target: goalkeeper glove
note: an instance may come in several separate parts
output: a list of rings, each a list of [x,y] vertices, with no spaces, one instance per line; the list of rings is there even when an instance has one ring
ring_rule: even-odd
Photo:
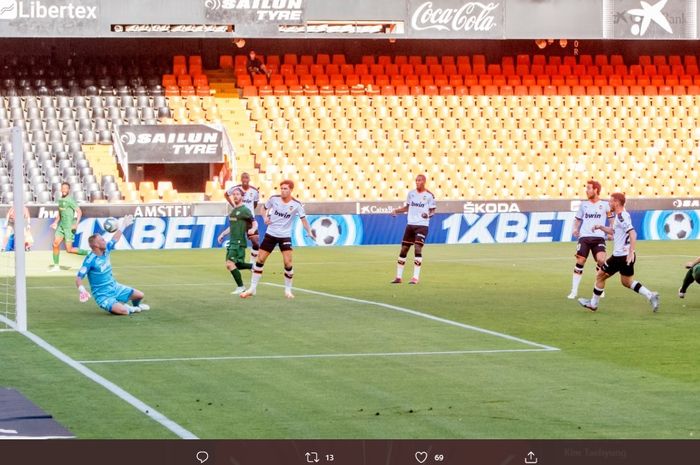
[[[82,287],[82,285],[78,288],[79,292],[79,299],[81,303],[84,303],[88,301],[90,297],[90,295],[83,285]]]

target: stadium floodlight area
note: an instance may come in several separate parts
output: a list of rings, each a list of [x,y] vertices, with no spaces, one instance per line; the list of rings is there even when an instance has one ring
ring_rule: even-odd
[[[12,147],[11,156],[7,153],[7,158],[12,160],[13,206],[15,211],[14,230],[14,253],[3,251],[0,260],[0,275],[2,284],[0,286],[0,330],[8,330],[27,331],[26,269],[25,263],[25,219],[23,214],[25,203],[23,188],[24,182],[24,151],[22,135],[22,128],[18,127],[0,129],[0,141],[5,142],[9,140]]]

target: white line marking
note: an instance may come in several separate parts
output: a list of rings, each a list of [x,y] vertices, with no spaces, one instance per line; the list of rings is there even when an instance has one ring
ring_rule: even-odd
[[[475,326],[457,322],[421,312],[389,304],[343,296],[316,291],[295,287],[297,291],[358,303],[377,306],[428,319],[446,324],[514,341],[552,351],[559,351],[560,349],[502,333]],[[231,282],[213,283],[176,283],[145,285],[141,285],[138,287],[147,288],[174,287],[193,286],[231,286]],[[69,286],[34,286],[27,289],[56,289],[73,287]],[[261,283],[269,286],[278,287],[284,287],[283,285],[272,283]]]
[[[389,304],[327,293],[295,287],[294,290],[306,293],[328,297],[358,303],[377,306],[427,319],[462,328],[514,341],[552,351],[559,351],[560,349],[502,333],[462,323],[413,310]],[[262,283],[269,286],[278,287],[284,287],[283,285],[272,283]]]
[[[509,263],[523,261],[571,261],[573,258],[573,254],[553,257],[518,257],[500,258],[496,257],[468,258],[432,259],[430,261],[436,263],[463,263],[494,262],[505,262]],[[211,264],[198,264],[183,265],[155,264],[153,265],[121,265],[117,268],[133,269],[170,268],[211,268]],[[350,262],[344,261],[333,261],[313,262],[295,261],[295,265],[299,266],[312,265],[346,265]],[[681,258],[693,258],[689,255],[644,255],[639,258],[662,258],[666,257]],[[385,264],[388,260],[371,260],[362,262],[366,264]],[[65,270],[69,272],[74,270]]]
[[[33,439],[37,440],[42,439],[75,439],[75,436],[14,436],[16,435],[10,436],[4,436],[0,435],[0,440],[4,440],[27,439]]]
[[[94,382],[102,386],[120,398],[165,427],[183,439],[199,439],[195,435],[159,412],[135,397],[120,387],[81,364],[59,350],[38,336],[29,331],[20,333],[61,361],[82,374]],[[0,320],[14,328],[15,324],[0,314]]]
[[[445,351],[423,352],[397,352],[375,353],[306,354],[294,355],[268,355],[234,356],[198,357],[161,358],[110,360],[89,360],[79,361],[79,363],[86,364],[142,363],[179,362],[202,361],[220,361],[273,360],[302,359],[343,358],[378,357],[421,356],[457,355],[470,354],[514,353],[521,352],[551,352],[551,349],[505,349],[483,350]]]

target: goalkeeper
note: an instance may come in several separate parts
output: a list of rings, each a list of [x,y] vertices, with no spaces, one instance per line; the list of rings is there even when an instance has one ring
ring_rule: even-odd
[[[688,270],[686,274],[683,282],[681,287],[678,292],[678,296],[683,299],[687,290],[690,285],[694,282],[700,283],[700,256],[693,261],[689,262],[685,265]]]
[[[76,277],[76,285],[79,291],[79,300],[84,303],[91,297],[83,284],[83,279],[87,276],[93,296],[98,306],[106,311],[116,315],[128,315],[151,309],[148,305],[141,302],[144,297],[144,292],[125,286],[115,281],[112,274],[112,268],[110,260],[110,254],[116,243],[121,237],[125,229],[133,223],[133,216],[128,215],[120,220],[120,227],[108,243],[100,234],[91,235],[88,240],[91,251],[85,259]],[[131,299],[131,305],[126,304]]]
[[[247,237],[257,231],[257,223],[250,209],[243,204],[243,191],[239,188],[235,188],[230,194],[233,200],[233,209],[229,215],[229,227],[224,230],[218,237],[219,244],[222,243],[226,235],[230,233],[229,243],[227,248],[225,265],[235,280],[237,288],[231,293],[235,295],[245,291],[240,269],[252,269],[252,263],[245,263],[245,251],[247,244]]]

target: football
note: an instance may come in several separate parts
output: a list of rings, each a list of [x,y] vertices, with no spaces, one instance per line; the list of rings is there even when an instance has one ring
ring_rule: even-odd
[[[694,228],[693,221],[688,214],[681,212],[677,212],[668,216],[664,222],[664,231],[669,239],[676,240],[683,240],[689,238]]]
[[[336,244],[341,234],[340,228],[337,222],[334,218],[328,216],[324,216],[315,220],[311,226],[312,231],[315,233],[317,245],[328,246]]]
[[[111,217],[108,218],[103,221],[103,227],[105,231],[109,233],[113,233],[117,231],[119,227],[118,219]]]

